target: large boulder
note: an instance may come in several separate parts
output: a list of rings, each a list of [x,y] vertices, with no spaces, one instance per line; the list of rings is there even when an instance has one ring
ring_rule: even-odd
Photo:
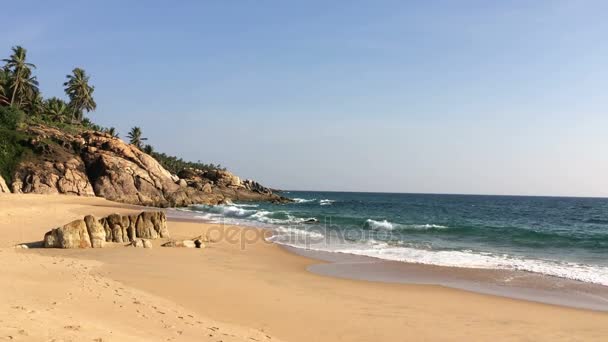
[[[159,237],[164,238],[168,238],[169,234],[166,223],[166,215],[162,212],[144,212],[138,216],[135,227],[137,236],[138,237],[150,239],[155,239]]]
[[[71,222],[61,227],[52,230],[46,233],[44,239],[44,247],[51,248],[87,248],[91,247],[91,243],[86,223],[82,218]]]
[[[10,193],[10,190],[7,184],[2,176],[0,174],[0,193]]]

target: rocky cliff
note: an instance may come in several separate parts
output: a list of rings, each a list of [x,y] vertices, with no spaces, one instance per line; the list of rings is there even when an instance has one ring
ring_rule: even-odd
[[[11,185],[12,191],[16,193],[69,194],[84,196],[100,196],[112,200],[127,203],[162,207],[173,206],[184,206],[192,204],[217,204],[232,200],[285,201],[285,199],[253,181],[244,181],[227,171],[221,170],[204,171],[200,170],[184,170],[177,176],[170,173],[159,164],[154,158],[120,139],[104,133],[89,131],[78,134],[70,134],[54,128],[34,125],[27,128],[26,133],[31,137],[27,143],[34,150],[36,155],[21,162],[16,168]],[[2,192],[2,184],[0,180],[0,192]]]

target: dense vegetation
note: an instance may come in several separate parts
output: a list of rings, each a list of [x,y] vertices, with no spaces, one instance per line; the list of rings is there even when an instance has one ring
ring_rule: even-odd
[[[6,179],[10,181],[13,171],[20,161],[24,158],[35,153],[28,146],[27,142],[28,136],[19,129],[31,124],[41,124],[54,127],[69,133],[77,133],[87,130],[93,130],[105,132],[118,137],[115,127],[104,128],[90,121],[84,114],[94,111],[97,107],[93,96],[95,89],[90,83],[90,78],[84,69],[78,67],[73,69],[71,74],[66,75],[66,80],[63,84],[68,101],[57,97],[44,98],[40,92],[37,78],[34,74],[36,66],[28,61],[26,49],[20,46],[12,47],[11,55],[1,61],[5,63],[0,68],[0,174]],[[221,165],[207,164],[199,162],[189,162],[173,156],[155,152],[153,146],[142,144],[148,139],[143,137],[141,128],[136,126],[128,133],[129,142],[151,155],[172,173],[176,173],[184,168],[215,169],[221,168]]]

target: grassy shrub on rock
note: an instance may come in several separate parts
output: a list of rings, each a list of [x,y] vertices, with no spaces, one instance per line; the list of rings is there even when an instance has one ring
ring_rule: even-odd
[[[20,110],[10,107],[0,107],[0,173],[5,180],[10,183],[15,169],[24,156],[28,155],[32,151],[23,144],[27,141],[27,136],[22,132],[16,130],[24,122],[24,114]]]
[[[5,129],[14,130],[18,128],[21,123],[23,123],[25,116],[23,112],[13,107],[4,106],[0,108],[0,128]]]

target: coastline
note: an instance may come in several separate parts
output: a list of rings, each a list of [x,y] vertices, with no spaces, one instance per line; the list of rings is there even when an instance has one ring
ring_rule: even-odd
[[[539,303],[574,308],[608,312],[608,287],[601,285],[523,271],[451,267],[394,261],[365,256],[300,249],[289,246],[281,246],[292,253],[321,261],[328,261],[314,264],[306,268],[310,272],[325,276],[356,280],[400,284],[410,284],[439,286],[471,292]]]
[[[76,250],[55,250],[33,249],[25,251],[12,251],[11,244],[40,240],[46,230],[84,214],[102,215],[114,212],[128,213],[138,208],[94,198],[79,198],[66,196],[2,195],[0,201],[3,209],[2,216],[10,218],[0,223],[2,255],[21,258],[25,264],[45,265],[47,258],[59,258],[89,265],[85,274],[115,282],[125,289],[142,292],[146,295],[161,299],[213,322],[218,321],[245,331],[256,331],[289,341],[323,340],[327,341],[348,340],[444,339],[453,340],[468,338],[505,340],[522,339],[551,340],[600,340],[608,334],[608,313],[556,306],[475,293],[434,285],[403,284],[346,279],[320,274],[318,269],[332,264],[294,254],[277,245],[259,241],[240,249],[240,245],[223,241],[211,243],[203,250],[156,248],[151,249],[119,248]],[[169,229],[174,237],[191,237],[213,229],[236,229],[244,236],[257,236],[259,229],[240,226],[219,226],[207,223],[194,223],[170,218]],[[36,296],[15,293],[15,288],[4,294],[16,299],[34,300]],[[150,312],[146,322],[160,322]],[[53,265],[63,272],[67,271],[68,265]],[[100,321],[101,325],[115,322],[109,317]],[[139,321],[139,317],[124,325],[132,325]],[[15,223],[20,227],[18,233],[14,227]],[[124,302],[124,306],[138,306]]]
[[[608,312],[608,286],[531,272],[515,270],[456,267],[395,261],[357,254],[331,252],[314,249],[307,249],[279,243],[272,239],[272,243],[291,253],[302,256],[314,261],[306,269],[310,272],[324,276],[355,280],[401,284],[434,285],[476,293],[547,304],[574,308]],[[212,220],[200,218],[196,212],[177,210],[167,210],[169,220],[184,222],[215,224]],[[249,225],[245,221],[240,227],[262,230],[272,234],[272,228]]]

